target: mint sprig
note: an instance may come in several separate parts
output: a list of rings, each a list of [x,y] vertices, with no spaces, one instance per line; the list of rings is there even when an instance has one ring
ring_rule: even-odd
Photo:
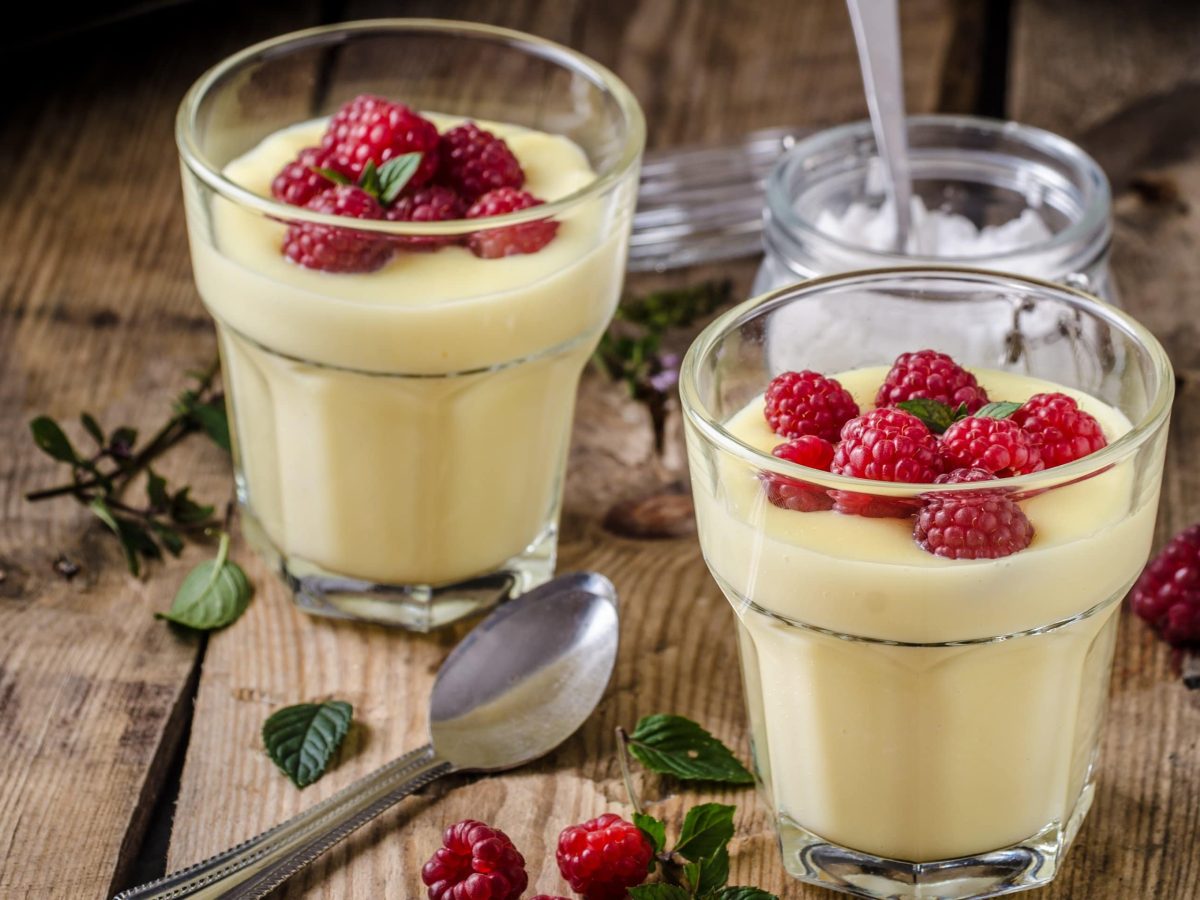
[[[353,711],[351,704],[337,699],[320,703],[303,703],[283,708],[272,714],[262,725],[262,736],[267,753],[272,760],[298,788],[303,788],[319,779],[325,772],[330,760],[343,741],[350,727]]]
[[[978,417],[1001,419],[1008,418],[1021,408],[1022,404],[1008,401],[993,401],[985,405],[972,415]]]
[[[935,434],[942,434],[956,421],[968,415],[966,404],[962,402],[956,409],[940,401],[922,398],[899,402],[896,407],[917,417]]]
[[[411,152],[395,157],[377,168],[373,161],[367,162],[360,177],[358,186],[386,207],[392,204],[419,169],[424,154],[417,152]],[[328,169],[313,169],[338,184],[346,184],[350,181],[345,176]],[[331,177],[335,174],[341,179]]]
[[[685,781],[707,781],[734,784],[753,784],[753,775],[738,761],[727,747],[697,723],[681,716],[659,714],[642,717],[631,735],[621,732],[622,742],[642,765],[658,774],[668,774]]]

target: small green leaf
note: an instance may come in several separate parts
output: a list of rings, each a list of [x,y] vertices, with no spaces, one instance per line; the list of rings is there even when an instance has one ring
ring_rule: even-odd
[[[934,434],[941,434],[956,420],[966,415],[966,404],[961,404],[955,410],[946,404],[936,400],[920,398],[899,402],[896,407],[918,417]]]
[[[688,875],[689,882],[697,895],[702,896],[722,887],[729,878],[730,859],[727,847],[723,847],[713,855],[689,864],[687,868],[694,868],[694,872]]]
[[[779,900],[778,896],[755,887],[743,886],[731,886],[722,888],[708,895],[711,900]]]
[[[51,418],[44,416],[38,416],[30,422],[30,427],[35,443],[46,454],[59,461],[72,464],[77,464],[79,459],[71,443],[59,425]]]
[[[634,823],[646,836],[651,843],[655,854],[661,852],[665,845],[666,835],[666,829],[665,822],[649,815],[635,812],[633,816]]]
[[[157,617],[197,630],[207,631],[227,626],[237,619],[246,609],[253,591],[244,572],[236,563],[228,560],[229,534],[222,534],[216,558],[199,563],[184,579],[174,599],[170,611]]]
[[[102,429],[96,420],[90,413],[85,412],[80,415],[81,424],[97,444],[103,448],[106,439]]]
[[[628,893],[636,900],[688,900],[692,896],[685,888],[662,882],[658,882],[633,887],[628,889]]]
[[[735,784],[752,784],[754,779],[750,772],[736,759],[728,748],[698,724],[686,718],[672,715],[654,715],[641,718],[630,738],[630,750],[637,759],[650,770],[663,774],[670,774],[684,780],[714,781]]]
[[[189,411],[190,417],[199,424],[212,441],[228,453],[232,450],[227,415],[224,404],[210,403],[194,404]]]
[[[176,522],[183,525],[195,525],[205,522],[213,515],[214,506],[199,504],[190,498],[190,487],[184,487],[176,492],[170,499],[170,510],[171,518]]]
[[[119,459],[129,458],[137,441],[138,433],[136,429],[127,426],[123,426],[116,429],[110,437],[109,444],[110,452]]]
[[[381,189],[379,199],[383,205],[390,206],[420,167],[423,154],[419,152],[405,153],[387,162],[379,169],[378,176]]]
[[[151,506],[155,510],[165,510],[170,506],[170,500],[166,488],[166,480],[147,466],[147,476],[146,489],[147,497]]]
[[[693,862],[717,855],[728,844],[734,833],[733,818],[735,806],[716,803],[706,803],[692,808],[685,818],[674,852]]]
[[[131,539],[127,532],[127,523],[123,523],[118,520],[103,499],[95,498],[88,505],[89,510],[98,518],[116,535],[120,542],[126,558],[127,566],[131,574],[136,576],[140,574],[140,562],[137,550],[137,543]]]
[[[1020,408],[1022,404],[1013,402],[1003,401],[995,401],[987,404],[972,415],[979,417],[999,419],[1008,418]]]
[[[382,191],[379,176],[379,172],[373,161],[368,160],[360,177],[359,183],[359,187],[379,201]]]
[[[262,728],[262,736],[268,755],[299,789],[316,781],[323,775],[332,756],[342,742],[349,728],[353,713],[352,705],[343,701],[331,700],[320,704],[306,703],[290,706],[275,712],[266,720]]]
[[[154,533],[165,548],[174,556],[178,557],[182,551],[184,546],[184,542],[182,536],[175,530],[167,526],[155,523],[151,527]]]
[[[341,172],[331,168],[312,166],[310,170],[334,183],[338,185],[347,185],[352,183],[350,178]]]

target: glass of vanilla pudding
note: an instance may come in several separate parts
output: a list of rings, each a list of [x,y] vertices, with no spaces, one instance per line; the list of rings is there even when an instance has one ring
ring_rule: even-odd
[[[801,880],[865,897],[989,897],[1050,882],[1091,806],[1120,602],[1146,561],[1154,527],[1174,381],[1164,350],[1140,324],[1092,296],[1052,283],[992,272],[935,267],[873,270],[819,278],[750,300],[718,318],[696,339],[682,364],[681,391],[700,542],[711,573],[734,609],[756,773],[776,821],[785,868]],[[931,407],[946,412],[952,424],[924,421]],[[805,422],[819,430],[784,437]],[[946,388],[950,402],[927,400]]]
[[[547,579],[553,573],[563,478],[578,379],[619,299],[644,137],[644,119],[632,94],[610,71],[567,48],[521,33],[474,24],[426,20],[377,20],[307,30],[252,46],[205,73],[184,98],[176,124],[196,286],[217,327],[233,440],[235,474],[246,533],[280,571],[300,606],[309,612],[429,630],[468,615]]]

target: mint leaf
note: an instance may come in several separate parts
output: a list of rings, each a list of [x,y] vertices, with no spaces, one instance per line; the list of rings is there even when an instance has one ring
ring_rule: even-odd
[[[40,416],[33,419],[30,423],[30,429],[36,445],[45,453],[58,461],[77,465],[79,459],[71,443],[59,425],[52,419],[46,416]]]
[[[97,444],[103,448],[106,439],[103,430],[93,416],[89,413],[83,412],[80,416],[81,423],[85,429]]]
[[[692,895],[685,889],[675,885],[660,882],[628,888],[628,893],[636,900],[689,900]]]
[[[200,504],[190,498],[190,487],[183,487],[172,495],[170,501],[170,516],[173,521],[183,525],[197,525],[209,519],[214,514],[214,507],[210,505]]]
[[[313,166],[309,169],[317,174],[338,185],[346,185],[351,184],[351,179],[343,173],[331,168]]]
[[[368,160],[360,177],[358,186],[378,201],[381,195],[382,190],[379,177],[379,171],[372,160]]]
[[[401,155],[385,163],[378,171],[378,179],[380,186],[379,201],[386,206],[390,206],[420,167],[422,159],[422,152],[413,152]]]
[[[167,492],[167,484],[165,479],[151,468],[147,467],[146,493],[151,506],[154,510],[164,510],[170,505],[170,499]]]
[[[136,576],[140,574],[141,569],[138,553],[140,548],[144,549],[146,540],[152,549],[147,555],[156,556],[157,547],[147,535],[134,533],[137,527],[127,522],[118,520],[106,502],[100,498],[95,498],[88,505],[89,510],[116,535],[121,544],[130,573]]]
[[[188,411],[189,417],[199,425],[213,442],[227,453],[231,453],[231,443],[228,422],[224,404],[208,403],[196,403]]]
[[[1020,408],[1022,404],[1005,401],[994,401],[985,405],[972,415],[986,418],[1003,419],[1008,418]]]
[[[716,854],[685,866],[685,871],[688,881],[696,895],[702,897],[722,887],[729,878],[730,857],[726,847],[722,847]]]
[[[966,415],[966,404],[960,404],[956,409],[936,400],[920,398],[899,402],[896,407],[918,417],[934,434],[941,434],[956,420]]]
[[[319,704],[305,703],[290,706],[274,712],[262,725],[262,737],[268,755],[299,789],[317,781],[325,772],[327,765],[347,734],[354,712],[350,704],[339,700],[331,700]]]
[[[634,823],[646,836],[651,843],[655,854],[661,852],[665,845],[666,835],[666,829],[665,822],[649,815],[635,812],[633,816]],[[653,867],[653,860],[651,866]]]
[[[247,607],[252,591],[245,573],[239,566],[228,559],[229,534],[222,534],[216,557],[199,564],[186,576],[175,597],[169,612],[156,617],[197,630],[208,631],[227,626],[240,617]]]
[[[700,861],[715,856],[724,849],[734,834],[733,818],[735,806],[716,803],[707,803],[692,808],[686,815],[674,852],[693,862]]]
[[[778,896],[755,887],[743,886],[732,886],[723,888],[707,895],[706,900],[744,900],[779,900]]]
[[[671,715],[654,715],[641,718],[629,739],[630,752],[649,770],[662,774],[669,774],[684,780],[712,781],[736,784],[752,784],[754,779],[750,772],[736,759],[728,748],[698,724],[684,717]]]

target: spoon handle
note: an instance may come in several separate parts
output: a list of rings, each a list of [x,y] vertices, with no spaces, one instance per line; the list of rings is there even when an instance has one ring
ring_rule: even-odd
[[[413,792],[455,769],[452,764],[438,757],[431,745],[426,745],[384,765],[324,801],[260,835],[204,861],[150,883],[121,892],[113,900],[173,900],[186,897],[209,898],[261,898],[343,838]]]

